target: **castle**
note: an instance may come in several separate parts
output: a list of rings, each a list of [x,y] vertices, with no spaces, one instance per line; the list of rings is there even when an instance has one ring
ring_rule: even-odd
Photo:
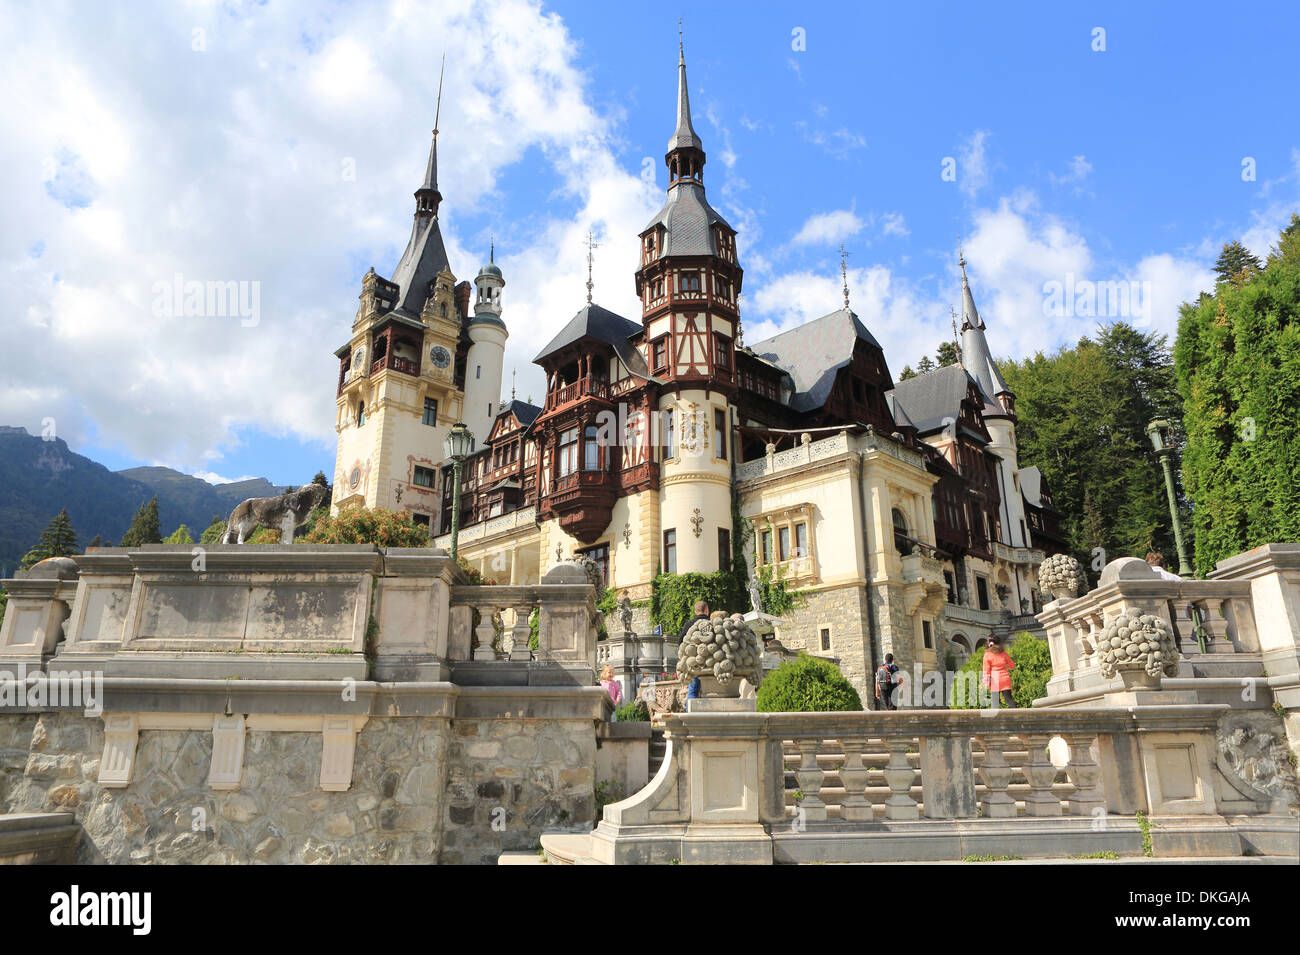
[[[491,255],[471,284],[455,280],[439,229],[436,130],[417,200],[411,238],[391,280],[366,274],[350,341],[339,349],[334,509],[357,504],[409,510],[442,547],[449,543],[454,478],[442,447],[451,424],[463,420],[476,439],[461,480],[459,553],[486,578],[505,584],[532,584],[556,564],[582,553],[598,564],[606,583],[641,604],[659,573],[718,572],[742,552],[752,572],[770,572],[803,594],[777,631],[785,646],[833,658],[862,692],[886,651],[906,668],[951,666],[982,645],[994,628],[1038,629],[1035,567],[1046,555],[1064,550],[1058,515],[1040,471],[1017,462],[1015,399],[993,360],[962,260],[961,362],[895,383],[879,343],[850,306],[846,281],[843,307],[761,342],[744,343],[738,301],[743,281],[736,232],[708,202],[704,181],[705,149],[692,123],[684,57],[679,47],[676,125],[664,155],[669,177],[665,204],[642,231],[635,284],[642,305],[637,321],[588,301],[534,359],[547,373],[543,405],[501,398],[503,352],[508,332],[502,300],[505,278]],[[637,623],[649,628],[643,605]]]

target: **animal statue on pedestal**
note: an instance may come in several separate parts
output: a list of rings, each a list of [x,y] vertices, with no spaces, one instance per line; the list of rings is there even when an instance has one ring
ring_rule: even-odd
[[[221,540],[223,544],[233,543],[244,544],[258,526],[280,529],[280,544],[292,543],[295,529],[304,525],[315,508],[319,506],[329,489],[323,485],[312,483],[277,497],[253,498],[241,502],[232,512]]]

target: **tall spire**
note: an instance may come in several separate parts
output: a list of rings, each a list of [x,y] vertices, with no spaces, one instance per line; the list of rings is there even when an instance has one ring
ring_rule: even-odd
[[[964,255],[959,251],[959,266],[961,270],[963,294],[961,336],[961,353],[962,365],[980,387],[989,401],[1000,403],[1005,414],[1013,414],[1010,399],[1011,393],[991,355],[985,335],[985,326],[976,309],[966,273]],[[990,415],[990,409],[986,408],[985,414]]]
[[[983,330],[985,326],[976,309],[966,273],[964,256],[959,248],[959,266],[961,271],[963,299],[962,308],[962,328],[963,332],[970,328]]]
[[[680,23],[679,19],[679,46],[677,116],[675,132],[668,142],[666,162],[670,171],[670,188],[679,182],[701,182],[705,156],[702,141],[692,126],[683,43],[680,34]]]
[[[846,260],[848,253],[844,248],[843,242],[840,247],[842,282],[843,286],[844,306],[844,311],[851,311],[850,306],[849,289],[847,281],[847,267]]]
[[[594,286],[592,277],[594,261],[594,250],[597,246],[594,240],[593,234],[589,231],[587,239],[587,255],[588,275],[586,284],[588,305],[592,304],[593,298],[593,290]]]
[[[442,197],[437,184],[437,147],[438,127],[440,119],[440,107],[445,67],[445,52],[443,58],[443,66],[440,72],[440,76],[432,140],[423,181],[415,193],[417,201],[416,217],[427,216],[436,216]]]

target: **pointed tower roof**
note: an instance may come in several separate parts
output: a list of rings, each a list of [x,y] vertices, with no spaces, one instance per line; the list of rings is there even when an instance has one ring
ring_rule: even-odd
[[[998,395],[1011,393],[991,356],[985,335],[986,327],[976,308],[965,269],[964,256],[958,255],[962,278],[962,337],[961,364],[980,387],[989,403],[986,414],[1005,413],[994,400]]]
[[[686,70],[683,45],[679,39],[679,62],[678,69],[679,75],[676,128],[667,148],[669,152],[680,149],[688,149],[703,150],[702,142],[693,128],[691,118]]]

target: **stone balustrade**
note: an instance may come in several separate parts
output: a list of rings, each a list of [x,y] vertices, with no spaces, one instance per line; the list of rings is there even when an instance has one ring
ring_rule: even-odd
[[[640,793],[607,807],[590,840],[590,859],[607,864],[670,862],[833,862],[959,859],[969,855],[1061,856],[1102,851],[1138,856],[1144,851],[1141,813],[1155,823],[1149,828],[1156,855],[1240,855],[1243,838],[1222,813],[1241,810],[1216,763],[1215,732],[1228,706],[1209,705],[1055,710],[915,711],[835,713],[696,712],[664,716],[670,752],[658,774]],[[1265,802],[1250,809],[1266,815],[1274,807]],[[1274,822],[1294,829],[1294,819],[1285,815]]]

